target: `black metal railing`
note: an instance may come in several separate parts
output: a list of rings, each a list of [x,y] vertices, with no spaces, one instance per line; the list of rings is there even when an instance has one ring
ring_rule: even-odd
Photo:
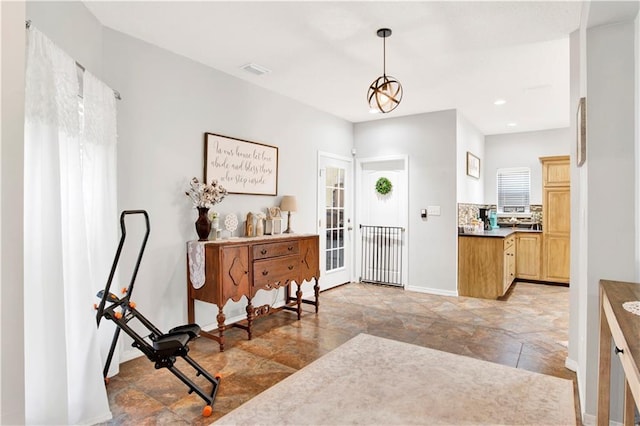
[[[362,240],[361,273],[360,281],[362,282],[402,286],[402,268],[403,240],[404,228],[400,227],[360,225],[361,235]]]

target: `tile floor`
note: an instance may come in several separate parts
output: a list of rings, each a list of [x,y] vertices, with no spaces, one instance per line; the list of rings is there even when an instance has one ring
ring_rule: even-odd
[[[217,343],[203,337],[190,343],[190,355],[211,373],[220,372],[223,376],[212,417],[201,417],[203,402],[196,394],[187,395],[187,388],[166,369],[155,370],[152,363],[143,357],[121,364],[120,374],[112,379],[107,387],[113,419],[110,425],[153,424],[208,424],[361,332],[572,380],[575,388],[575,374],[564,367],[567,350],[569,307],[569,289],[565,287],[516,282],[501,301],[421,294],[390,287],[353,283],[320,293],[320,314],[312,313],[307,305],[301,321],[296,321],[294,313],[283,311],[255,321],[253,340],[247,342],[244,330],[235,328],[228,331],[225,352],[219,353]],[[186,373],[192,372],[181,359],[176,365]]]

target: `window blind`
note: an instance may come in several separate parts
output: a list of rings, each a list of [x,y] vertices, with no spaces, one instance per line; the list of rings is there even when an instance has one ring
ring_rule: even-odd
[[[528,213],[530,210],[530,168],[504,168],[497,171],[498,213]]]

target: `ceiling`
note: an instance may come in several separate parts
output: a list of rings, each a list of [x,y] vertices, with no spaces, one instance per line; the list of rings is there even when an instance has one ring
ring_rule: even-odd
[[[351,2],[244,2],[236,1],[110,2],[86,1],[86,6],[105,26],[151,43],[267,89],[353,122],[358,122],[456,108],[485,135],[569,127],[569,34],[579,27],[582,2],[570,1],[432,2],[363,1]],[[397,109],[387,114],[370,114],[366,100],[367,87],[383,72],[383,41],[375,33],[381,27],[392,28],[393,34],[386,42],[386,72],[402,82],[405,94]],[[246,63],[255,63],[272,71],[259,76],[241,69]],[[494,106],[495,99],[506,99],[505,105]]]

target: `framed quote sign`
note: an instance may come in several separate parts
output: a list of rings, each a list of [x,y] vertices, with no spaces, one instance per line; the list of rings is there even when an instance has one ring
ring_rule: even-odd
[[[278,147],[267,145],[211,133],[205,133],[204,148],[204,181],[209,184],[215,178],[229,193],[240,194],[267,195],[277,195],[278,164]]]

